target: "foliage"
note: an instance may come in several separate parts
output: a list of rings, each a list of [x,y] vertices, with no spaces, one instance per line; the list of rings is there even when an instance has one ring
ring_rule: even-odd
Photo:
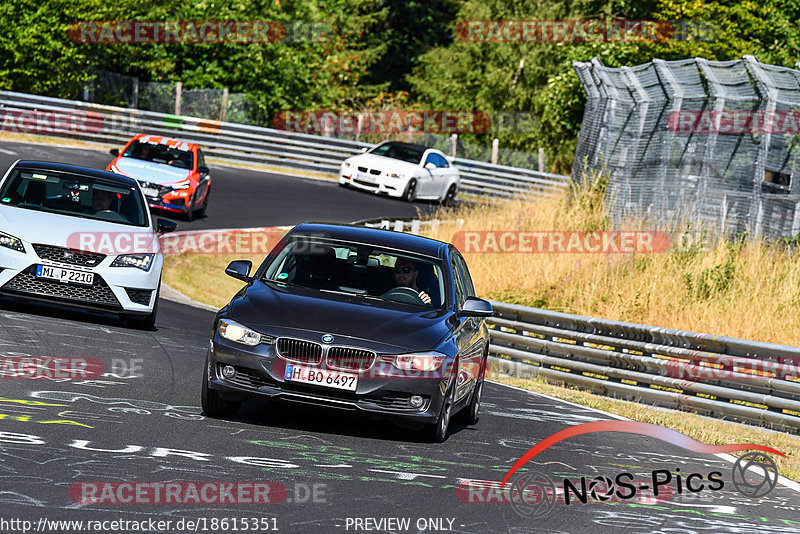
[[[465,143],[488,147],[496,135],[502,148],[532,152],[545,147],[550,171],[569,172],[586,99],[571,63],[599,57],[608,66],[635,65],[656,57],[668,60],[701,57],[713,60],[732,60],[752,53],[764,62],[792,67],[800,53],[800,4],[794,0],[759,2],[752,0],[509,0],[325,0],[200,0],[190,3],[167,0],[106,2],[101,0],[5,0],[0,3],[0,22],[7,30],[0,35],[0,89],[75,98],[96,72],[110,71],[147,81],[183,83],[185,88],[229,88],[231,92],[246,92],[262,123],[270,123],[276,113],[287,110],[399,108],[501,112],[533,112],[539,119],[521,129],[462,136]],[[182,20],[299,21],[328,24],[332,30],[320,40],[250,44],[218,43],[196,44],[80,44],[69,41],[68,26],[76,21],[171,21]],[[506,43],[471,43],[454,37],[459,20],[523,20],[558,20],[581,19],[621,20],[708,21],[715,31],[710,40],[691,39],[656,42]]]

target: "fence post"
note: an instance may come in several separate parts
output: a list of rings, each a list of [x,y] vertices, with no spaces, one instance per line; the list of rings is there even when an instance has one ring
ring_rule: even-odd
[[[139,81],[138,77],[133,77],[133,87],[132,104],[132,108],[138,109],[139,91]]]
[[[458,134],[452,134],[451,137],[451,153],[452,157],[456,157],[457,151],[457,146]]]
[[[220,122],[224,122],[226,119],[226,114],[228,102],[229,95],[229,91],[226,86],[223,90],[220,113],[220,119],[219,117]]]
[[[491,161],[492,164],[497,164],[498,160],[499,144],[499,139],[495,138],[492,142]]]
[[[546,164],[545,153],[544,148],[539,147],[538,152],[538,168],[539,172],[546,172]]]
[[[181,108],[182,86],[182,82],[177,82],[176,86],[175,105],[175,110],[174,115],[181,115]]]
[[[359,113],[357,119],[356,131],[355,136],[355,141],[358,142],[360,141],[361,132],[363,127],[364,118],[363,113]]]

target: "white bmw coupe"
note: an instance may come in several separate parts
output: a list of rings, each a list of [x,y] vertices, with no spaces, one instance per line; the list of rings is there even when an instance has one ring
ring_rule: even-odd
[[[460,183],[459,171],[452,163],[452,158],[448,158],[441,151],[419,145],[392,141],[382,143],[363,153],[346,159],[341,166],[339,180],[341,186],[360,189],[403,199],[410,202],[416,200],[436,200],[448,204],[456,197]]]
[[[135,180],[105,171],[57,163],[18,161],[7,171],[0,184],[0,295],[25,300],[43,300],[118,314],[143,329],[151,330],[155,323],[163,259],[157,234],[174,230],[177,226],[174,222],[162,219],[153,222],[140,186]]]

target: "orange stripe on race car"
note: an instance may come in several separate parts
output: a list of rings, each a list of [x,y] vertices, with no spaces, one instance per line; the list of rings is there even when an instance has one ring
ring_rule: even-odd
[[[209,133],[220,133],[221,124],[219,121],[203,120],[198,122],[198,127],[199,131]]]

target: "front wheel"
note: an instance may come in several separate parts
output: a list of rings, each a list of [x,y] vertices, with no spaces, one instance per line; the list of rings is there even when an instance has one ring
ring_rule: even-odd
[[[422,432],[425,441],[436,443],[441,443],[445,440],[449,426],[454,398],[455,388],[455,384],[451,384],[450,390],[446,397],[437,421],[431,424],[426,424]]]
[[[210,195],[211,188],[209,186],[206,192],[204,201],[201,207],[194,215],[195,217],[200,218],[204,218],[206,215],[207,208]]]
[[[417,183],[416,179],[413,178],[409,180],[402,198],[408,202],[413,202],[416,197],[416,193]]]
[[[208,378],[207,365],[204,372],[202,388],[201,403],[204,414],[211,418],[217,418],[232,417],[238,412],[241,402],[228,401],[221,398],[219,392],[209,387]]]
[[[475,425],[479,419],[478,415],[480,407],[484,380],[481,378],[474,387],[470,403],[459,412],[458,417],[459,421],[467,425]]]

